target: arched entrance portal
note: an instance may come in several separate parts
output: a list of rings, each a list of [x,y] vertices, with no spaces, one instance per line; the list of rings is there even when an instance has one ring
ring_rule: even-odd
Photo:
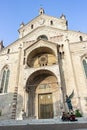
[[[34,72],[28,79],[26,85],[26,90],[28,94],[28,104],[27,102],[28,116],[31,117],[35,117],[41,119],[53,118],[54,116],[54,112],[57,108],[55,110],[55,105],[57,101],[59,93],[58,95],[58,85],[56,76],[51,72],[47,70],[39,70],[41,71]]]

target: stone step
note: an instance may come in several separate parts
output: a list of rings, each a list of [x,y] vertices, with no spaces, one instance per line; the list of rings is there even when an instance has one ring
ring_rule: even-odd
[[[71,123],[75,124],[82,123],[87,123],[87,118],[78,118],[78,121],[71,122],[69,121],[63,121],[59,118],[51,119],[34,119],[30,118],[32,119],[18,120],[19,119],[15,120],[11,120],[11,119],[9,120],[4,120],[2,121],[1,119],[0,124],[0,126],[5,125],[3,126],[9,125],[7,126],[12,125],[23,125],[34,124],[38,125],[39,124],[73,124]],[[12,119],[14,119],[15,119],[15,117],[13,114]]]

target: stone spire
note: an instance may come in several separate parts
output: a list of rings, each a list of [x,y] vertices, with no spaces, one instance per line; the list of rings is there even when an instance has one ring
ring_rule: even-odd
[[[44,9],[42,8],[40,8],[39,13],[39,15],[41,15],[45,13]]]
[[[23,21],[20,25],[20,29],[21,28],[25,25]]]
[[[63,13],[60,17],[62,19],[66,19],[66,17]]]
[[[4,48],[3,41],[0,41],[0,51]]]

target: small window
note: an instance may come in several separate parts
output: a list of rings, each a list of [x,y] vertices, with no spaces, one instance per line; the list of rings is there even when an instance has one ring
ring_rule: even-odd
[[[10,49],[8,49],[7,52],[8,55],[10,53]]]
[[[51,19],[50,24],[53,25],[53,21]]]
[[[32,30],[34,26],[34,25],[32,23],[31,28]]]
[[[83,41],[83,37],[81,36],[79,37],[80,41]]]

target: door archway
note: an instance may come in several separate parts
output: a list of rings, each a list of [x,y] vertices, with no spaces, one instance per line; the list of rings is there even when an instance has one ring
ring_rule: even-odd
[[[26,90],[28,94],[28,104],[27,102],[28,116],[31,117],[36,117],[42,119],[53,118],[54,116],[54,105],[56,101],[55,101],[56,99],[54,98],[56,93],[57,97],[58,97],[58,84],[56,76],[50,71],[46,70],[41,70],[34,72],[28,79],[26,85]]]

